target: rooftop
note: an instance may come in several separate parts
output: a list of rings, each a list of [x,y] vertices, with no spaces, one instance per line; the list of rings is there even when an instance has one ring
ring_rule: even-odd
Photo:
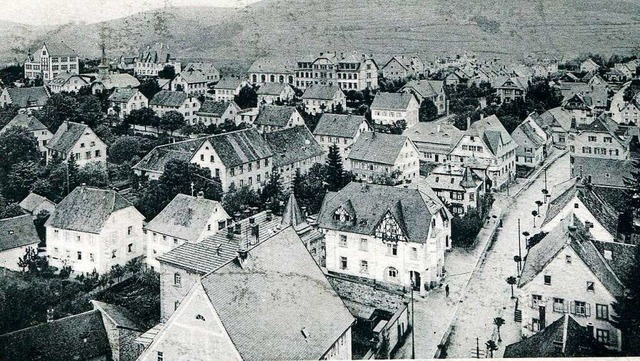
[[[138,90],[133,88],[116,88],[109,98],[109,102],[110,101],[114,103],[126,103],[134,97],[138,92]]]
[[[408,137],[401,135],[372,132],[366,132],[361,134],[357,141],[353,144],[352,149],[348,155],[349,159],[383,164],[394,165],[407,141]]]
[[[302,99],[310,99],[329,100],[333,100],[336,94],[340,94],[344,95],[341,89],[337,86],[315,85],[306,89],[303,95],[302,94]]]
[[[408,108],[412,99],[416,99],[413,94],[407,93],[387,93],[381,92],[376,94],[372,104],[371,105],[370,109],[376,109],[395,110],[406,111]]]
[[[12,127],[21,127],[25,128],[30,131],[36,131],[47,130],[46,126],[43,125],[38,119],[33,116],[25,114],[18,114],[6,125],[0,130],[0,134],[4,133],[8,129]]]
[[[403,133],[403,135],[407,136],[415,143],[428,143],[445,146],[453,147],[463,136],[464,132],[450,124],[442,124],[435,122],[420,122],[407,129]]]
[[[265,140],[273,152],[273,166],[279,167],[312,158],[321,156],[325,153],[321,145],[317,142],[311,133],[305,125],[295,127],[287,128],[264,134]]]
[[[163,90],[154,95],[153,97],[149,102],[149,106],[154,106],[174,107],[176,108],[181,106],[189,97],[185,92],[179,91],[171,91]]]
[[[32,213],[43,203],[48,203],[55,207],[56,204],[52,201],[43,196],[37,194],[32,192],[31,192],[19,203],[20,207],[30,213]]]
[[[348,114],[341,114],[323,113],[318,122],[313,132],[314,135],[318,135],[334,137],[354,138],[363,122],[366,122],[365,117],[363,116]]]
[[[49,94],[45,87],[41,86],[39,87],[32,87],[10,88],[5,89],[8,93],[11,99],[11,104],[18,106],[20,108],[37,107],[41,107],[45,105],[49,97]]]
[[[93,131],[87,126],[89,125],[71,122],[63,122],[51,139],[46,145],[47,148],[63,154],[69,153],[73,147],[85,133]]]
[[[259,112],[254,122],[254,125],[285,127],[288,125],[289,121],[293,114],[297,114],[298,112],[295,107],[291,106],[264,105],[260,107]]]
[[[20,216],[10,218],[0,219],[0,252],[20,247],[32,245],[37,245],[40,241],[34,224],[33,219],[30,215],[25,214]],[[16,265],[18,260],[16,258]]]

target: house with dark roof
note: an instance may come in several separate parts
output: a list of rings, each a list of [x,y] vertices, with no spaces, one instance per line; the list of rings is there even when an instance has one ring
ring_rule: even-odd
[[[125,88],[135,88],[139,87],[140,83],[138,79],[131,75],[127,73],[111,73],[109,74],[98,74],[91,84],[92,93],[95,94],[106,91],[110,91],[114,89]]]
[[[296,63],[293,59],[270,57],[262,57],[254,61],[247,72],[250,80],[253,85],[268,84],[273,83],[294,85],[294,81],[296,77]]]
[[[386,79],[404,79],[410,77],[417,77],[424,75],[425,69],[422,59],[418,55],[410,56],[400,55],[398,56],[394,56],[381,68],[382,76]]]
[[[213,63],[209,62],[198,61],[192,62],[186,64],[182,72],[190,71],[191,70],[198,71],[204,74],[205,80],[209,83],[215,82],[220,80],[220,73]]]
[[[343,114],[323,113],[313,131],[313,134],[317,142],[324,148],[324,152],[328,153],[331,146],[336,145],[342,157],[343,165],[346,165],[346,157],[352,146],[362,133],[372,131],[364,116],[349,114],[345,115]]]
[[[176,60],[175,56],[171,54],[167,45],[163,43],[156,43],[152,46],[148,46],[145,50],[141,51],[136,59],[134,70],[134,75],[138,76],[157,77],[159,72],[163,70],[166,66],[170,66],[174,68],[176,74],[181,72],[182,68],[181,62]]]
[[[182,71],[173,78],[168,85],[169,89],[167,90],[184,92],[190,96],[206,95],[210,81],[204,72],[193,68]]]
[[[618,125],[608,116],[602,115],[593,120],[590,124],[578,125],[569,138],[569,147],[572,156],[589,157],[616,160],[624,160],[630,158],[630,146],[629,141],[632,139],[627,137],[620,133]]]
[[[406,121],[406,127],[410,127],[418,123],[418,114],[420,105],[413,94],[409,93],[390,93],[378,92],[375,96],[370,108],[372,120],[379,124],[392,125],[401,120]]]
[[[539,332],[530,337],[523,340],[506,346],[504,353],[503,358],[543,358],[578,357],[598,357],[611,356],[611,352],[609,351],[595,339],[593,334],[589,333],[588,329],[579,324],[574,316],[566,313],[565,314]]]
[[[342,90],[338,86],[326,85],[315,85],[306,89],[302,97],[306,112],[312,114],[328,112],[334,112],[338,106],[344,109],[346,106],[346,97]]]
[[[18,265],[18,259],[24,256],[27,248],[31,248],[36,250],[40,241],[32,217],[27,214],[4,219],[0,219],[0,267],[7,268],[16,271],[23,270]]]
[[[9,105],[13,105],[18,107],[20,113],[30,114],[34,110],[40,110],[45,105],[49,98],[49,92],[44,86],[39,87],[6,88],[5,87],[0,95],[0,107],[5,107]]]
[[[260,86],[256,92],[258,97],[258,104],[288,103],[294,99],[295,95],[295,91],[290,84],[272,83],[267,83]]]
[[[79,59],[76,52],[63,42],[45,42],[41,48],[30,54],[28,56],[24,63],[24,69],[25,79],[43,79],[45,83],[53,79],[61,72],[68,72],[74,74],[79,74]]]
[[[448,164],[444,165],[440,165],[433,169],[425,179],[419,181],[427,184],[445,204],[449,205],[450,211],[454,214],[462,215],[471,209],[479,209],[483,197],[485,193],[483,176],[484,174],[473,170],[469,167],[463,167]]]
[[[46,145],[47,151],[47,164],[54,158],[58,157],[65,161],[73,157],[78,166],[83,166],[92,162],[98,162],[106,166],[107,146],[95,133],[88,125],[65,121],[60,126],[56,132]]]
[[[458,142],[463,137],[464,132],[452,125],[438,122],[420,122],[406,129],[402,134],[408,137],[417,146],[420,156],[420,160],[428,163],[443,164],[447,162],[448,156]]]
[[[327,193],[318,216],[318,226],[325,235],[326,251],[326,268],[330,273],[341,274],[407,288],[412,286],[422,295],[440,282],[444,266],[444,253],[449,243],[451,231],[450,222],[450,213],[430,188],[424,185],[412,185],[408,188],[358,183],[352,182],[339,191]]]
[[[108,97],[109,107],[106,114],[117,115],[120,119],[123,119],[134,110],[138,109],[147,108],[149,104],[147,97],[135,88],[115,88],[114,92]]]
[[[367,182],[378,182],[378,180],[388,178],[394,184],[415,182],[419,177],[419,152],[415,145],[407,136],[392,134],[372,132],[362,133],[347,155],[347,169],[351,170],[357,179]]]
[[[586,95],[582,92],[574,93],[568,96],[563,100],[562,105],[563,109],[571,113],[576,125],[583,125],[590,124],[594,119],[594,115],[595,111],[592,97]]]
[[[241,109],[234,101],[217,101],[210,99],[206,99],[200,108],[196,113],[197,119],[197,123],[201,123],[206,126],[214,124],[216,125],[220,125],[227,121],[231,121],[236,122],[236,118]]]
[[[40,212],[45,211],[51,214],[55,209],[56,203],[44,197],[33,192],[30,192],[19,204],[22,209],[30,214],[35,218]]]
[[[239,95],[241,89],[248,85],[248,81],[237,78],[221,78],[214,86],[214,97],[216,101],[234,101],[236,95]]]
[[[53,133],[43,124],[36,118],[34,116],[25,114],[18,114],[0,130],[0,135],[2,134],[12,127],[21,127],[26,129],[31,132],[37,141],[38,147],[42,154],[44,159],[46,159],[47,150],[46,145],[53,137]]]
[[[517,99],[525,99],[527,91],[528,85],[526,78],[518,77],[510,77],[502,82],[496,89],[502,103],[513,101]]]
[[[294,106],[263,105],[258,108],[258,114],[253,123],[260,133],[265,133],[298,126],[304,126],[305,124],[304,120],[300,114]]]
[[[545,140],[537,134],[530,122],[523,122],[517,126],[515,130],[511,134],[511,136],[517,145],[516,152],[516,165],[531,168],[536,168],[545,160]]]
[[[78,92],[81,88],[90,84],[90,80],[89,77],[79,75],[77,72],[73,73],[68,71],[65,71],[58,74],[46,84],[52,94],[64,92]]]
[[[589,334],[601,343],[614,350],[620,350],[621,341],[620,332],[611,322],[614,311],[611,305],[625,292],[625,287],[621,280],[594,244],[585,225],[571,212],[536,244],[529,249],[524,262],[518,285],[518,308],[522,313],[522,336],[531,337],[567,314],[571,314],[580,325],[586,328]]]
[[[378,88],[378,65],[371,54],[359,54],[356,52],[349,53],[330,51],[322,52],[318,55],[312,55],[297,59],[296,78],[296,88],[305,90],[310,87],[318,85],[323,86],[336,86],[344,91],[369,89],[374,90]]]
[[[324,163],[325,154],[321,145],[315,140],[313,135],[304,124],[292,127],[278,130],[264,134],[265,140],[273,152],[273,169],[280,173],[281,184],[287,189],[291,187],[293,179],[297,173],[306,174],[311,167],[318,163]]]
[[[196,197],[183,194],[179,194],[155,217],[146,225],[147,245],[146,263],[153,269],[159,269],[158,257],[187,242],[198,243],[204,239],[226,228],[226,222],[230,217],[218,201],[205,199],[200,192]]]
[[[410,93],[414,95],[420,104],[426,99],[431,100],[436,106],[438,110],[438,115],[444,115],[447,111],[446,98],[446,94],[444,90],[444,82],[439,80],[412,80],[400,89],[400,92]]]
[[[351,359],[351,328],[355,320],[313,259],[292,227],[287,227],[268,239],[255,245],[245,245],[230,259],[196,282],[174,312],[139,358],[142,361],[183,358],[200,358],[220,360],[227,359],[252,361],[271,360]],[[214,348],[203,348],[202,344],[218,345]]]
[[[557,107],[548,110],[540,115],[541,123],[551,131],[552,141],[553,145],[560,148],[565,148],[568,141],[569,133],[573,126],[573,117],[571,113],[561,107]]]
[[[514,178],[515,174],[515,165],[517,144],[495,115],[478,120],[470,125],[462,137],[454,147],[449,156],[452,164],[457,164],[465,166],[469,166],[473,169],[486,169],[486,179],[491,180],[490,188],[500,188]]]
[[[571,177],[577,177],[584,180],[588,183],[597,186],[617,188],[626,188],[628,187],[624,180],[631,178],[635,167],[632,160],[620,160],[601,158],[577,156],[571,156]]]
[[[161,117],[166,113],[170,111],[176,111],[182,115],[187,123],[192,125],[196,124],[197,118],[198,118],[196,114],[199,110],[201,106],[200,100],[196,97],[188,95],[187,93],[180,91],[174,91],[162,90],[153,96],[153,97],[149,102],[149,107],[156,112],[157,116]]]
[[[145,239],[143,233],[143,226],[144,216],[128,201],[115,191],[84,186],[78,186],[57,205],[55,210],[45,223],[47,244],[47,252],[49,264],[59,268],[69,266],[78,274],[96,271],[101,274],[109,272],[112,266],[117,264],[122,266],[131,260],[144,255]]]

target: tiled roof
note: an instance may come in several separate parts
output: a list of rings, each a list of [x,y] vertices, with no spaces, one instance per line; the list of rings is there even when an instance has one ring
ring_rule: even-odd
[[[22,127],[27,129],[33,131],[47,130],[46,126],[43,125],[38,119],[33,116],[25,114],[18,114],[6,125],[0,130],[0,134],[4,133],[7,130],[12,127]]]
[[[129,101],[138,91],[137,89],[127,88],[116,88],[109,98],[109,101],[116,103],[125,103]]]
[[[161,106],[168,107],[179,107],[189,98],[187,94],[181,91],[170,91],[164,90],[159,92],[149,101],[149,105]]]
[[[236,89],[244,82],[236,78],[222,78],[215,84],[214,88],[217,89],[235,90]]]
[[[509,150],[516,149],[517,146],[513,139],[509,134],[500,121],[495,115],[491,115],[491,116],[481,119],[471,124],[471,127],[467,130],[467,134],[480,136],[486,143],[494,155],[498,153],[499,146],[506,147],[509,149],[504,151],[505,152]]]
[[[295,162],[302,161],[315,157],[321,156],[325,153],[321,145],[317,142],[311,133],[305,125],[295,127],[287,128],[264,134],[265,139],[270,148],[273,152],[273,163],[274,167],[280,167],[284,165],[294,164]]]
[[[168,47],[162,43],[156,43],[151,47],[146,50],[147,51],[142,51],[138,59],[143,62],[150,63],[164,63],[170,60],[171,58]]]
[[[626,187],[625,180],[631,177],[631,173],[634,169],[633,161],[629,160],[622,160],[588,157],[573,156],[573,166],[574,174],[571,176],[580,177],[586,179],[590,179],[591,184],[598,186]]]
[[[424,180],[432,189],[439,190],[452,190],[464,192],[469,188],[475,188],[483,183],[482,178],[476,174],[468,167],[463,168],[461,167],[446,165],[441,165],[431,171],[431,172]]]
[[[68,46],[63,42],[44,42],[50,56],[77,56],[76,52]]]
[[[593,120],[590,124],[578,126],[578,130],[582,133],[582,132],[595,133],[600,133],[609,134],[614,139],[622,146],[626,146],[626,142],[622,139],[620,137],[617,132],[618,130],[618,124],[609,117],[605,115],[602,115]]]
[[[395,110],[406,111],[410,103],[412,98],[415,99],[413,94],[407,93],[387,93],[381,92],[376,94],[372,104],[370,108],[374,109]]]
[[[361,116],[348,114],[349,115],[339,114],[323,113],[318,122],[313,132],[314,135],[331,136],[335,137],[354,138],[362,122],[366,122],[365,117]]]
[[[565,111],[562,107],[557,107],[548,110],[540,116],[545,125],[552,127],[558,127],[567,132],[571,127],[572,120],[572,116],[570,112]]]
[[[207,73],[215,73],[219,72],[213,63],[207,62],[192,62],[187,64],[186,64],[183,70],[188,70],[192,69],[201,71]]]
[[[608,242],[596,240],[593,240],[593,244],[600,253],[616,275],[623,283],[627,285],[631,282],[636,282],[635,277],[638,275],[631,274],[635,261],[635,255],[638,246],[630,244],[615,242]],[[609,260],[605,255],[605,250],[611,252],[611,257]]]
[[[49,82],[49,86],[54,85],[61,86],[65,84],[71,77],[77,77],[82,80],[85,84],[88,84],[88,81],[83,77],[79,75],[65,71],[60,73],[50,81]]]
[[[294,228],[303,223],[307,223],[296,200],[294,192],[292,191],[289,196],[287,203],[283,212],[282,220],[281,225],[284,227],[292,226]]]
[[[94,300],[90,300],[93,306],[93,308],[103,312],[117,327],[129,329],[129,330],[144,331],[145,329],[140,323],[138,319],[126,309],[122,307],[116,305]]]
[[[182,194],[178,194],[174,198],[160,213],[149,222],[146,228],[150,231],[186,240],[190,242],[196,242],[203,232],[206,230],[208,222],[214,213],[220,212],[222,219],[226,220],[228,216],[219,202],[202,198],[199,198]]]
[[[63,361],[74,360],[110,359],[111,351],[108,337],[99,310],[93,310],[87,312],[59,319],[6,334],[0,336],[0,359],[5,360],[23,361],[32,360]]]
[[[94,80],[94,83],[101,83],[106,89],[121,88],[137,88],[141,83],[133,76],[124,72],[119,74],[110,74],[103,78]]]
[[[229,106],[235,106],[236,110],[240,108],[233,101],[229,102],[217,101],[210,99],[206,99],[205,101],[196,113],[196,114],[201,115],[218,117],[222,116]]]
[[[517,155],[522,156],[526,155],[524,148],[530,148],[538,149],[544,145],[544,141],[535,131],[531,125],[527,122],[521,124],[510,134],[518,146],[516,151]]]
[[[255,60],[249,69],[247,73],[293,73],[296,69],[296,62],[291,59],[280,58],[270,57],[265,57]]]
[[[394,165],[399,155],[408,139],[408,137],[401,135],[382,133],[366,132],[361,134],[357,141],[353,144],[352,149],[349,153],[348,158],[361,161]]]
[[[34,107],[38,106],[39,107],[44,106],[48,99],[49,95],[45,87],[38,87],[7,88],[6,87],[6,92],[7,91],[11,99],[12,104],[17,106],[21,108]]]
[[[202,285],[222,323],[243,360],[252,361],[267,360],[320,359],[343,334],[348,331],[355,320],[304,246],[300,239],[292,228],[287,228],[268,240],[250,249],[245,263],[241,265],[238,261],[231,262],[202,279]]]
[[[40,241],[34,224],[33,219],[30,215],[25,214],[20,216],[10,218],[0,219],[0,252],[23,246],[38,244]],[[18,260],[16,258],[16,265]]]
[[[144,171],[163,172],[165,166],[169,161],[174,160],[188,162],[190,161],[194,153],[202,144],[206,138],[200,138],[198,139],[192,139],[159,146],[158,146],[153,149],[138,162],[133,168]]]
[[[259,108],[259,112],[254,122],[255,125],[286,127],[289,121],[293,114],[297,112],[296,108],[292,106],[263,105]]]
[[[464,132],[450,124],[438,124],[434,122],[420,122],[407,129],[403,133],[403,135],[408,136],[413,142],[424,143],[428,143],[453,147],[461,139],[464,134]]]
[[[550,191],[550,196],[546,215],[541,227],[544,227],[549,222],[556,218],[556,217],[576,195],[576,192],[578,181],[575,177],[554,186]]]
[[[302,99],[312,99],[329,100],[333,100],[337,93],[342,93],[342,91],[339,87],[335,86],[319,85],[313,85],[305,90],[304,94],[302,95]]]
[[[594,339],[593,335],[588,332],[586,328],[582,326],[569,314],[565,314],[539,332],[521,341],[506,346],[503,358],[533,358],[586,357],[603,356],[607,355],[606,349]]]
[[[405,85],[401,90],[402,92],[409,91],[414,91],[419,97],[424,98],[431,98],[437,96],[443,92],[444,82],[436,80],[412,80]]]
[[[318,223],[321,228],[370,235],[374,234],[374,230],[386,214],[390,212],[403,230],[407,239],[414,242],[425,242],[428,235],[432,214],[427,203],[428,196],[417,189],[386,186],[371,184],[364,184],[352,182],[337,192],[329,192],[325,197],[320,211],[318,215]],[[352,221],[343,222],[334,219],[334,214],[339,207],[343,207],[350,213]]]
[[[44,197],[32,192],[30,192],[19,204],[21,208],[31,213],[39,206],[43,203],[48,203],[55,207],[56,204],[52,201]]]
[[[617,235],[619,216],[619,212],[604,199],[600,197],[594,192],[592,190],[585,187],[579,187],[577,194],[578,197],[589,211],[602,226],[616,239]]]
[[[226,167],[233,167],[263,159],[273,155],[272,151],[266,142],[255,128],[250,128],[242,130],[231,132],[213,136],[208,139]]]
[[[51,149],[63,154],[67,154],[79,140],[82,135],[90,129],[88,125],[71,122],[64,122],[58,129],[52,138],[46,145],[47,149]]]
[[[528,85],[525,78],[520,77],[510,77],[500,84],[497,88],[500,89],[513,89],[526,90]]]
[[[119,194],[113,190],[100,189],[84,186],[77,187],[58,204],[54,212],[46,222],[46,226],[67,230],[72,230],[81,232],[100,233],[105,223],[113,212],[123,209],[134,206]]]
[[[287,86],[288,87],[292,87],[288,84],[272,83],[267,83],[262,85],[261,85],[257,91],[256,90],[257,95],[272,95],[277,96],[281,94]]]
[[[190,84],[195,83],[204,83],[208,82],[207,76],[203,71],[192,69],[184,71],[183,71],[178,75],[188,83]]]

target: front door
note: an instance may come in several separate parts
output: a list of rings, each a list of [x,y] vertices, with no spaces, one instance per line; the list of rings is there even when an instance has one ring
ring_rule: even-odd
[[[433,156],[435,157],[435,161],[436,163],[439,162],[439,156],[440,155],[436,154]]]
[[[546,326],[546,307],[544,306],[539,306],[539,322],[540,330],[544,329]]]
[[[420,284],[421,280],[420,273],[415,271],[410,271],[410,275],[413,288],[414,291],[420,291]]]

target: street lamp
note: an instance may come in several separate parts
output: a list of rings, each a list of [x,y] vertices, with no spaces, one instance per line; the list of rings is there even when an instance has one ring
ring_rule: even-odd
[[[522,258],[521,249],[520,230],[520,218],[518,218],[518,258],[518,268],[520,271],[522,264],[521,266]],[[520,275],[520,273],[517,274]]]
[[[536,206],[537,204],[537,208],[538,218],[540,215],[540,206],[543,205],[543,202],[539,200],[538,200],[536,201],[535,202]]]
[[[412,337],[412,359],[415,359],[415,333],[414,312],[414,291],[413,293],[414,285],[414,280],[412,277],[411,282],[411,311],[412,333],[411,331]]]
[[[533,227],[536,228],[536,218],[538,214],[538,212],[534,210],[533,212],[532,210],[533,222]]]
[[[542,188],[542,192],[544,197],[543,197],[545,205],[547,203],[547,199],[549,196],[548,191],[545,187],[543,190]]]

